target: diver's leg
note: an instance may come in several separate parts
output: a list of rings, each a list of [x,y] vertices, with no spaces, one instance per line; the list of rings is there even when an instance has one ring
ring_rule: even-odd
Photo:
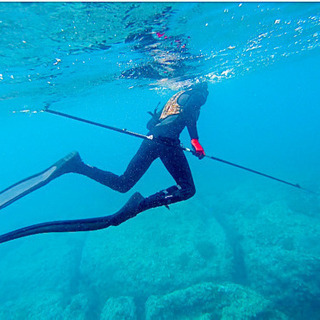
[[[163,147],[160,157],[165,166],[176,182],[178,184],[169,188],[168,188],[146,198],[140,205],[139,210],[143,211],[152,208],[164,205],[168,205],[177,202],[189,199],[195,194],[195,187],[192,176],[190,168],[186,158],[182,150],[178,148]]]
[[[109,187],[114,190],[124,193],[130,190],[139,180],[147,170],[150,166],[153,161],[159,156],[158,150],[158,146],[152,142],[148,141],[144,141],[135,155],[130,162],[125,172],[120,176],[108,171],[105,171],[98,168],[87,165],[83,163],[75,168],[74,172],[84,175],[104,185]]]

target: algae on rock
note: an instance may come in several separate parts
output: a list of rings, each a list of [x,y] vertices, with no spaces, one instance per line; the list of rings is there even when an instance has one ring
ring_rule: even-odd
[[[168,320],[172,319],[181,320],[215,319],[228,320],[248,320],[252,319],[279,320],[284,320],[288,319],[285,315],[275,310],[272,303],[254,291],[250,289],[236,284],[228,283],[221,285],[210,283],[202,283],[182,290],[178,290],[163,296],[150,296],[146,303],[146,320]]]
[[[100,320],[135,320],[137,319],[136,314],[136,308],[133,297],[128,297],[122,296],[124,297],[110,298],[109,298],[105,304],[101,314]]]
[[[203,223],[201,210],[191,203],[182,203],[176,210],[173,215],[163,208],[144,213],[115,228],[92,233],[88,237],[84,247],[81,265],[81,273],[83,277],[95,292],[102,292],[108,297],[123,296],[135,296],[139,301],[146,300],[152,293],[163,294],[204,281],[212,281],[213,279],[221,281],[230,281],[232,269],[232,253],[221,228],[214,219],[209,223]]]

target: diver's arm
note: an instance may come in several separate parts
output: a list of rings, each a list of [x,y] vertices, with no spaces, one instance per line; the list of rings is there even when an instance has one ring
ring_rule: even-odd
[[[188,131],[191,139],[191,144],[195,152],[197,157],[200,159],[204,158],[205,154],[204,150],[199,141],[199,138],[197,130],[197,126],[196,121],[191,121],[187,126]]]
[[[184,110],[184,114],[186,118],[186,124],[191,140],[191,144],[198,158],[201,159],[206,155],[203,148],[199,142],[199,137],[197,127],[197,121],[199,117],[200,113],[200,108],[203,103],[204,105],[203,96],[193,92],[190,93],[186,92],[179,99],[179,104],[182,103]]]

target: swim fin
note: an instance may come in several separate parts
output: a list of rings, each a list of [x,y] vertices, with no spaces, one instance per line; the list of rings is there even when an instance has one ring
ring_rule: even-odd
[[[106,228],[110,226],[117,226],[129,219],[135,216],[144,210],[139,210],[140,204],[145,198],[138,192],[135,192],[128,201],[119,211],[112,215],[101,217],[86,219],[71,220],[67,220],[48,222],[33,225],[26,227],[4,234],[0,236],[0,243],[6,242],[23,237],[42,233],[63,232],[71,232],[90,231],[102,229]]]
[[[25,179],[7,188],[0,193],[0,209],[1,209],[9,205],[15,201],[45,185],[54,179],[60,176],[65,173],[72,172],[73,167],[79,163],[81,159],[78,152],[72,152],[51,166],[47,169],[39,173]]]

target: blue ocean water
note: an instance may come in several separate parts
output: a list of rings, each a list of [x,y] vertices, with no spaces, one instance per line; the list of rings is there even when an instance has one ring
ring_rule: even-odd
[[[252,168],[319,193],[320,117],[319,99],[320,67],[319,59],[320,3],[136,3],[0,3],[0,84],[1,152],[0,189],[43,170],[72,150],[77,150],[86,163],[121,174],[141,143],[138,139],[42,112],[45,107],[146,135],[147,112],[164,103],[176,92],[199,80],[208,80],[209,95],[198,122],[199,139],[207,154]],[[0,245],[0,319],[320,319],[318,312],[320,293],[319,196],[209,159],[200,160],[187,154],[197,188],[195,197],[185,202],[146,212],[118,227],[90,233],[39,235]],[[137,185],[127,194],[117,193],[84,177],[73,174],[66,175],[1,210],[0,233],[36,223],[65,219],[88,218],[110,214],[118,210],[136,190],[147,196],[175,183],[160,162],[156,161]],[[182,132],[181,141],[186,147],[190,144],[187,132]]]

